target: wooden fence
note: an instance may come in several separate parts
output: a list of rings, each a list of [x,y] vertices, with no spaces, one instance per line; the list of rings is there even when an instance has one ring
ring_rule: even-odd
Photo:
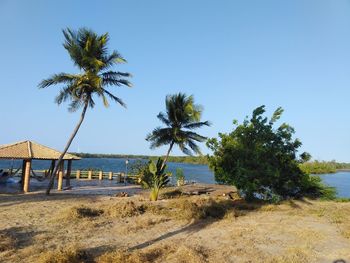
[[[107,171],[109,172],[98,170],[72,170],[70,174],[70,178],[72,179],[83,180],[115,180],[119,183],[123,183],[125,178],[125,174],[120,172],[115,172]],[[47,176],[48,172],[48,170],[33,170],[33,171],[36,176],[33,177],[39,177],[43,178]],[[131,183],[135,183],[137,180],[137,175],[128,174],[126,177],[127,182]],[[67,175],[67,171],[64,171],[64,177],[65,179]],[[21,170],[20,169],[17,173],[17,174],[21,174]]]

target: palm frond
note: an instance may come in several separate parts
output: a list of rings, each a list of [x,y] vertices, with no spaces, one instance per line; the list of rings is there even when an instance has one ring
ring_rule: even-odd
[[[113,51],[110,55],[104,56],[103,57],[104,64],[106,64],[100,69],[106,69],[111,67],[116,64],[124,63],[128,63],[127,62],[117,51]]]
[[[167,119],[167,117],[165,113],[161,112],[157,115],[157,118],[166,125],[169,126],[171,126],[171,121]]]
[[[192,129],[190,130],[200,128],[203,126],[209,126],[211,125],[209,121],[204,121],[206,122],[200,122],[190,123],[183,126],[183,127],[187,129]]]
[[[199,146],[192,140],[190,138],[187,142],[187,143],[194,153],[199,154],[200,156],[201,152]]]
[[[151,149],[153,149],[160,146],[169,144],[172,140],[172,133],[171,135],[172,130],[169,128],[164,128],[156,127],[152,132],[147,135],[146,140],[150,142],[151,142]]]
[[[71,88],[72,87],[68,86],[62,89],[61,90],[59,94],[59,95],[56,96],[55,101],[59,106],[62,102],[64,102],[71,97]]]
[[[103,85],[114,85],[119,86],[124,85],[130,87],[132,87],[132,83],[127,80],[122,78],[123,77],[131,77],[131,74],[127,73],[117,72],[112,71],[108,71],[101,74],[102,80]]]
[[[78,110],[82,105],[83,104],[81,100],[75,99],[74,100],[73,99],[69,105],[69,106],[68,110],[71,112],[74,112]]]
[[[193,155],[191,151],[192,150],[190,150],[182,143],[178,145],[181,151],[185,154],[191,156]]]
[[[193,132],[189,131],[183,131],[184,135],[185,133],[184,137],[200,142],[205,142],[203,141],[207,140],[207,137],[203,136]]]
[[[75,81],[79,78],[79,75],[70,74],[64,73],[58,73],[60,74],[55,74],[48,78],[41,81],[38,86],[40,88],[44,88],[48,87],[52,85],[63,84],[70,84]]]
[[[114,95],[108,91],[106,89],[102,88],[103,92],[107,94],[111,99],[118,103],[125,108],[128,106],[122,101],[123,100],[119,98]]]

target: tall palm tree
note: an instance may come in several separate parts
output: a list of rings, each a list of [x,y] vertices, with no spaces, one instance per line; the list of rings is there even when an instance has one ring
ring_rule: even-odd
[[[165,145],[170,145],[163,162],[162,167],[166,164],[170,153],[174,145],[178,145],[182,152],[188,155],[197,154],[201,154],[200,149],[196,142],[204,142],[207,138],[192,131],[203,126],[211,126],[208,121],[201,122],[202,107],[200,105],[194,104],[194,100],[193,96],[185,96],[187,94],[179,93],[177,94],[166,96],[165,105],[166,103],[166,113],[160,112],[156,117],[166,126],[165,128],[157,127],[151,133],[147,135],[146,140],[151,142],[151,149]]]
[[[61,85],[61,90],[55,100],[56,104],[61,104],[62,102],[69,101],[69,111],[74,112],[82,108],[80,119],[68,141],[59,159],[51,177],[46,193],[49,194],[54,182],[54,178],[62,161],[64,155],[68,150],[84,119],[88,107],[93,108],[95,104],[94,97],[101,98],[105,107],[109,106],[107,97],[125,107],[124,102],[107,90],[111,86],[121,86],[123,85],[131,87],[131,83],[124,78],[131,77],[132,74],[113,71],[111,69],[114,65],[127,62],[116,50],[109,53],[107,46],[109,39],[108,33],[98,35],[94,32],[84,28],[74,31],[68,28],[63,31],[65,41],[63,45],[68,52],[75,66],[79,68],[80,72],[76,74],[62,73],[52,75],[50,78],[42,80],[38,86],[44,88],[54,85]]]

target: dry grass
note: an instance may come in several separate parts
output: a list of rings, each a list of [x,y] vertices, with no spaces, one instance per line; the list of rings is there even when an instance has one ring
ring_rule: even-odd
[[[182,197],[175,199],[169,200],[166,205],[162,204],[150,203],[145,207],[147,211],[156,215],[163,215],[173,219],[180,220],[193,220],[197,221],[209,218],[216,219],[221,219],[227,216],[231,215],[238,216],[244,214],[238,211],[243,209],[238,206],[236,207],[234,202],[230,200],[225,200],[215,199],[207,197]]]
[[[304,250],[297,248],[290,248],[285,251],[283,256],[279,256],[270,260],[270,263],[309,263],[310,261],[310,254],[306,253]]]
[[[51,251],[46,252],[40,255],[40,256],[37,262],[40,263],[81,263],[94,262],[93,257],[87,252],[83,250],[73,246],[71,247],[66,249],[62,249]]]
[[[2,233],[0,233],[0,252],[3,252],[12,250],[16,249],[17,243],[17,239],[10,234],[5,231]]]
[[[170,221],[170,219],[162,217],[151,217],[153,218],[145,217],[137,217],[133,222],[133,224],[129,223],[125,229],[125,233],[136,233],[144,229],[148,229],[152,227],[155,227],[160,224]]]
[[[332,262],[339,257],[350,261],[350,203],[325,202],[305,200],[298,201],[292,200],[275,205],[259,203],[246,203],[241,200],[228,200],[223,197],[211,198],[207,196],[176,197],[155,202],[144,201],[139,197],[120,198],[110,197],[86,198],[82,199],[53,197],[37,197],[28,205],[24,196],[20,203],[16,195],[15,203],[11,204],[8,196],[6,206],[1,207],[1,194],[0,197],[0,240],[0,262],[91,262],[101,263],[112,262],[274,262]],[[65,248],[67,244],[79,244],[79,246]]]
[[[79,207],[75,207],[70,210],[70,213],[68,213],[70,217],[70,219],[74,218],[78,219],[89,218],[94,218],[99,216],[103,214],[105,212],[101,209],[96,209],[85,206],[81,206]]]
[[[167,190],[169,189],[162,190],[161,194],[160,195],[160,199],[172,199],[181,197],[183,195],[181,190],[180,190],[176,188],[177,189],[173,189]]]
[[[306,207],[301,211],[303,214],[307,214],[316,216],[316,217],[325,219],[332,224],[336,225],[340,232],[345,238],[350,239],[350,207],[349,203],[343,203],[324,201],[326,202],[321,202],[316,206],[310,206]]]
[[[106,214],[107,214],[112,217],[121,218],[137,216],[142,214],[146,211],[147,207],[143,204],[136,204],[135,202],[131,201],[125,201],[127,202],[118,203],[105,207]]]
[[[191,263],[199,263],[208,262],[208,253],[203,247],[199,246],[194,247],[190,245],[177,245],[175,244],[171,246],[166,245],[155,248],[143,250],[144,251],[135,251],[119,250],[114,252],[110,252],[103,255],[96,259],[96,263],[141,263],[164,262]]]

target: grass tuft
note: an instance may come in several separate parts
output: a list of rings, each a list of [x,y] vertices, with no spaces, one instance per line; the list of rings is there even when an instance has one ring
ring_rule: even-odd
[[[136,204],[132,201],[127,201],[127,202],[115,204],[106,208],[106,213],[107,213],[112,217],[121,218],[137,216],[142,214],[146,211],[146,207],[144,205],[140,205]]]
[[[179,199],[170,200],[165,207],[165,205],[149,204],[147,207],[147,211],[157,215],[163,215],[173,219],[182,220],[200,220],[209,218],[220,219],[224,218],[226,214],[230,213],[235,212],[233,201],[229,200],[216,200],[209,198],[177,198]]]
[[[17,239],[13,237],[13,236],[6,233],[0,233],[0,252],[8,251],[16,249],[17,243]]]
[[[79,219],[86,218],[94,218],[99,216],[103,214],[105,212],[101,209],[96,209],[85,206],[81,206],[77,207],[74,207],[69,210],[66,216],[69,218]]]
[[[42,254],[39,258],[38,263],[81,263],[94,262],[93,258],[90,254],[83,250],[75,247],[70,247],[70,248],[51,251]]]

